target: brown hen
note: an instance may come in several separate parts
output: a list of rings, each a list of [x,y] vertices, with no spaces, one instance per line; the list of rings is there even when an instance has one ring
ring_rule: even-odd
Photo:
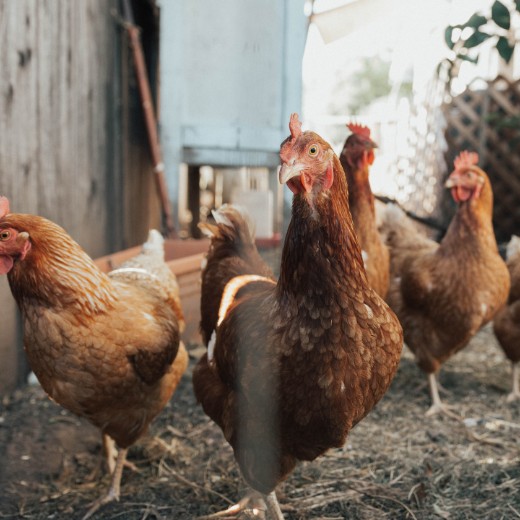
[[[344,172],[330,145],[314,132],[302,132],[297,115],[293,114],[290,124],[291,135],[281,145],[280,183],[286,183],[294,194],[291,221],[284,241],[280,277],[276,282],[259,257],[246,218],[235,208],[227,206],[216,212],[216,225],[203,226],[212,239],[202,279],[202,330],[208,349],[195,368],[193,378],[195,393],[205,412],[219,425],[232,448],[246,482],[263,497],[272,516],[278,519],[283,518],[275,493],[276,485],[291,473],[298,461],[315,459],[330,448],[342,446],[350,429],[370,411],[385,393],[397,369],[402,345],[402,331],[396,316],[368,284],[348,205],[348,190]],[[231,511],[239,511],[247,502],[247,498]]]
[[[507,304],[496,315],[493,324],[495,334],[506,356],[510,361],[512,365],[512,389],[506,400],[510,402],[520,399],[520,388],[519,384],[520,372],[520,259],[520,237],[514,235],[508,244],[506,253],[507,263],[511,278],[511,287]]]
[[[372,287],[382,298],[386,297],[389,284],[389,252],[377,229],[374,196],[371,189],[369,178],[369,170],[374,160],[374,150],[377,146],[370,136],[370,129],[365,126],[351,123],[346,126],[352,132],[346,140],[340,156],[340,161],[346,175],[349,192],[349,204],[355,229],[360,245],[369,283]]]
[[[394,206],[389,206],[385,214],[382,229],[390,250],[391,262],[391,280],[387,300],[397,315],[403,327],[405,343],[415,355],[417,364],[427,374],[433,403],[426,415],[442,412],[453,415],[441,401],[435,376],[444,362],[465,346],[481,327],[491,320],[499,309],[505,304],[509,290],[510,280],[507,268],[499,254],[492,224],[493,193],[488,176],[477,166],[478,156],[474,153],[462,152],[455,161],[455,169],[447,179],[445,186],[450,189],[458,208],[440,244],[423,236],[409,221],[402,210]]]
[[[169,401],[187,365],[187,353],[179,337],[184,324],[176,279],[164,262],[163,237],[156,231],[152,230],[141,254],[107,275],[101,272],[90,258],[62,228],[46,219],[32,215],[10,213],[7,198],[0,197],[0,274],[7,274],[12,293],[23,316],[25,350],[31,367],[43,388],[52,399],[73,413],[87,419],[102,431],[105,446],[109,438],[116,442],[119,449],[108,494],[94,503],[84,518],[88,518],[103,504],[119,499],[121,477],[127,451],[146,431],[150,423]]]

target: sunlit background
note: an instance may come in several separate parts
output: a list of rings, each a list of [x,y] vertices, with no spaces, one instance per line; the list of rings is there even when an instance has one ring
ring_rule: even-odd
[[[371,171],[371,182],[374,192],[398,196],[398,187],[392,173],[400,157],[406,157],[416,153],[409,139],[411,110],[419,110],[431,92],[431,84],[436,80],[439,63],[453,55],[445,42],[444,35],[447,26],[465,23],[474,12],[481,10],[485,12],[491,10],[492,0],[400,0],[396,1],[376,0],[317,0],[306,3],[306,13],[311,16],[303,64],[303,112],[306,125],[318,131],[334,143],[336,151],[340,151],[348,132],[344,125],[351,119],[369,125],[379,146],[376,160]],[[519,57],[517,52],[515,62],[506,67],[488,40],[478,47],[479,63],[463,62],[451,85],[452,94],[457,94],[479,79],[489,79],[500,73],[513,77]]]
[[[520,24],[520,14],[512,0],[503,0],[500,5],[511,12],[511,24],[508,30],[498,27],[490,15],[496,0],[304,0],[290,3],[292,26],[284,25],[285,39],[280,38],[278,45],[293,46],[292,52],[275,47],[266,52],[279,33],[258,41],[258,68],[282,52],[285,65],[281,91],[263,112],[268,113],[282,100],[282,112],[300,110],[304,128],[314,130],[332,144],[338,154],[349,133],[345,125],[352,121],[369,126],[378,148],[370,174],[372,189],[376,194],[394,199],[420,215],[431,215],[440,221],[449,218],[442,207],[442,179],[447,175],[456,147],[446,142],[446,111],[454,98],[469,90],[486,93],[487,83],[500,75],[513,82],[520,62],[519,53],[514,53],[509,63],[499,57],[496,46],[498,36],[503,35],[514,49]],[[201,190],[200,215],[193,216],[199,205],[188,203],[188,170],[181,168],[179,187],[179,220],[184,233],[196,233],[194,222],[208,217],[212,208],[229,201],[251,207],[260,237],[281,236],[289,217],[291,194],[275,184],[273,172],[278,160],[273,146],[272,163],[224,168],[213,163],[200,168]],[[460,29],[455,26],[465,24],[477,13],[488,20],[477,29],[488,35],[475,45],[462,49],[465,59],[460,59],[460,47],[450,48],[446,41],[447,27],[454,26],[452,41],[465,42],[473,32],[472,28]],[[270,76],[265,74],[248,91],[249,101],[256,98],[255,88],[271,89]],[[475,150],[475,142],[458,142]],[[285,118],[278,139],[287,131]],[[298,51],[300,39],[304,48],[303,55]],[[486,159],[485,147],[481,147],[482,160]],[[295,20],[298,11],[302,14],[301,21]],[[280,65],[273,62],[273,71]],[[266,122],[256,121],[260,127]]]

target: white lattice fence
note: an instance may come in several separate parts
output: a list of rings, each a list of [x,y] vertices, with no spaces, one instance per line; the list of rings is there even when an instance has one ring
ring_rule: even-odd
[[[442,225],[446,222],[441,204],[444,189],[442,183],[446,173],[445,155],[446,145],[444,137],[445,122],[441,107],[445,94],[445,84],[439,79],[431,82],[430,87],[421,100],[415,102],[410,118],[408,144],[408,153],[400,157],[395,166],[394,174],[399,188],[396,198],[406,209],[413,212],[419,216],[433,218]]]

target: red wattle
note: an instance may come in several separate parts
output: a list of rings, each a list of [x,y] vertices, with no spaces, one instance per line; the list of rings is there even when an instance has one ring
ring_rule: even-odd
[[[13,260],[11,256],[5,255],[0,255],[0,275],[2,275],[6,274],[10,271],[13,266]]]

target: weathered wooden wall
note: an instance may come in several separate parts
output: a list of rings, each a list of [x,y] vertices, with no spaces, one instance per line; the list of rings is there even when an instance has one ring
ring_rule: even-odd
[[[116,16],[118,0],[0,0],[0,193],[10,198],[12,211],[40,214],[60,224],[94,257],[135,245],[145,238],[148,227],[159,224],[159,214],[155,196],[150,160],[127,38]],[[25,378],[24,356],[20,356],[20,346],[13,341],[20,336],[14,305],[6,280],[2,280],[0,289],[0,394]],[[134,7],[153,11],[153,3],[146,0],[133,0]]]
[[[0,0],[1,39],[0,44],[1,95],[0,122],[0,191],[10,198],[12,211],[37,213],[62,224],[91,255],[101,255],[108,247],[107,225],[111,215],[106,199],[115,165],[113,121],[114,117],[114,85],[117,81],[116,51],[117,37],[110,11],[114,6],[115,0],[89,0],[81,2],[70,2],[66,0]]]

